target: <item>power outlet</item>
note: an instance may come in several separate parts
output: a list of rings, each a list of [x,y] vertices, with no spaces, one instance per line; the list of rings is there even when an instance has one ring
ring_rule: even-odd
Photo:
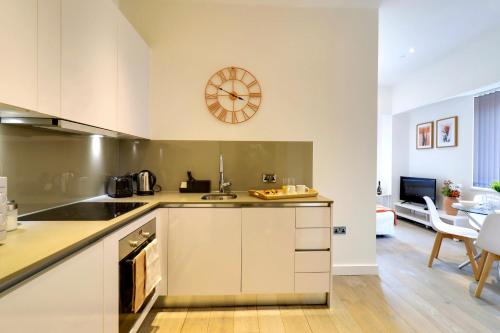
[[[265,183],[276,183],[277,181],[277,175],[275,174],[269,174],[263,173],[262,176],[262,182]]]
[[[333,227],[333,234],[336,235],[346,235],[346,226],[336,226],[338,227]]]

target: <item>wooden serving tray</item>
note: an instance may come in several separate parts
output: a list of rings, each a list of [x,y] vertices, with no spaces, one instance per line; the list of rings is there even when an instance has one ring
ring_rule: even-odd
[[[304,193],[295,193],[291,194],[285,193],[280,189],[276,190],[272,189],[273,190],[250,190],[248,191],[250,195],[261,199],[268,200],[290,199],[297,198],[315,197],[319,195],[319,192],[314,189],[310,188],[308,192]]]

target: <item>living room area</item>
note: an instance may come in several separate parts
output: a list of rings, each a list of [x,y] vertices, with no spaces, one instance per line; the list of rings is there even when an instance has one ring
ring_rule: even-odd
[[[415,319],[416,331],[496,332],[500,331],[500,266],[498,262],[500,245],[500,130],[500,21],[500,6],[496,1],[467,2],[425,2],[403,7],[400,1],[383,2],[380,13],[378,128],[377,203],[390,209],[377,208],[377,259],[383,292],[392,297],[391,306],[422,314],[421,320]],[[391,209],[396,218],[391,224]]]

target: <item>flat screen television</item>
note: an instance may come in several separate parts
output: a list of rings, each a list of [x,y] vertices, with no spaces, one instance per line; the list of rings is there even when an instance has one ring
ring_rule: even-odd
[[[435,204],[436,200],[436,179],[425,178],[407,177],[402,176],[400,180],[400,199],[404,202],[408,202],[421,204],[425,204],[424,196],[430,197]]]

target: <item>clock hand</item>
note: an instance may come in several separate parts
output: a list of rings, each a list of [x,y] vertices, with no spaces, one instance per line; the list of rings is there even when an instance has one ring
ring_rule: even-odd
[[[243,98],[228,91],[227,91],[224,89],[220,87],[219,88],[219,89],[227,93],[233,97],[237,98],[244,101],[244,99]]]
[[[235,95],[231,93],[220,87],[219,86],[219,90],[223,91],[234,97],[235,97],[237,96],[233,96]]]

